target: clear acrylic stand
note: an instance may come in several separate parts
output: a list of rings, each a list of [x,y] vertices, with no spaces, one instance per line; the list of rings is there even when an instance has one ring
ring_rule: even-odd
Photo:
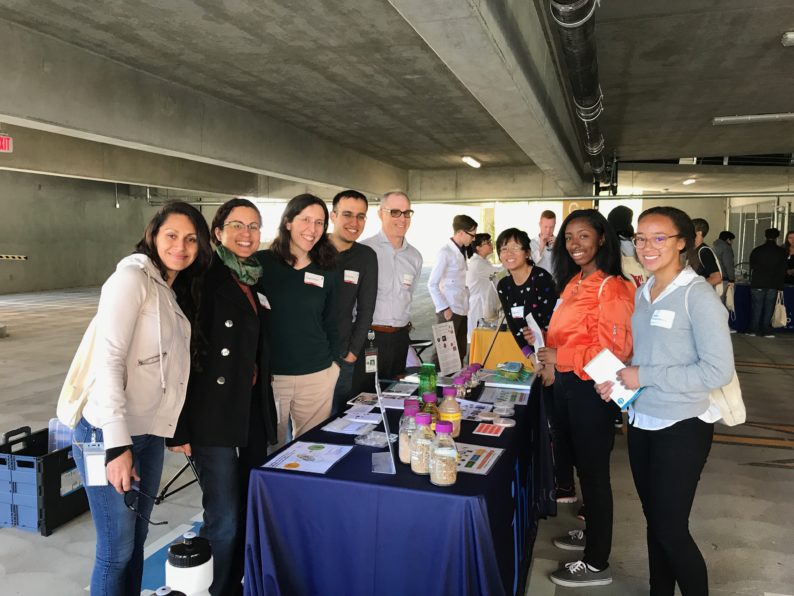
[[[378,400],[378,404],[383,422],[387,441],[388,452],[377,452],[372,454],[371,463],[371,468],[373,473],[378,473],[396,475],[395,457],[388,420],[386,414],[386,410],[383,405],[380,384],[376,367],[375,374],[375,387]]]

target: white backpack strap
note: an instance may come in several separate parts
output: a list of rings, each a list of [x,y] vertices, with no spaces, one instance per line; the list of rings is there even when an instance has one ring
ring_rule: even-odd
[[[702,283],[708,283],[699,276],[697,276],[701,279],[696,279],[691,282],[687,287],[685,294],[685,299],[684,301],[685,305],[685,309],[690,323],[692,322],[688,306],[688,299],[690,291],[695,284]]]
[[[606,277],[605,278],[600,285],[597,297],[598,297],[599,305],[599,311],[601,308],[600,301],[601,295],[603,291],[605,285],[608,280],[614,276],[610,275]]]
[[[605,278],[600,285],[598,293],[598,299],[600,300],[604,287],[607,281],[613,277],[614,276],[610,275],[606,277]]]

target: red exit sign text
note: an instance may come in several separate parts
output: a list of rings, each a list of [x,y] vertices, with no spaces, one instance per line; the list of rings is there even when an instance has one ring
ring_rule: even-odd
[[[12,137],[5,135],[0,134],[0,153],[9,153],[13,152],[13,141]]]

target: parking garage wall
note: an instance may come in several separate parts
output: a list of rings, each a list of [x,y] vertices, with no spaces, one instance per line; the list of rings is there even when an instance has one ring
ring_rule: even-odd
[[[130,253],[142,234],[145,224],[156,210],[143,199],[131,197],[119,187],[118,208],[116,208],[115,184],[9,171],[0,172],[0,255],[23,256],[27,260],[11,260],[0,257],[0,294],[101,285],[121,258]]]

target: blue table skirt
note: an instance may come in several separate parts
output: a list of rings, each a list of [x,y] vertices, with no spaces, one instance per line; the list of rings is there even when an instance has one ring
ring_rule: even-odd
[[[517,407],[517,427],[505,431],[499,439],[470,434],[477,423],[463,421],[460,442],[505,448],[504,452],[487,477],[461,473],[455,486],[443,488],[432,485],[428,478],[412,474],[408,466],[397,463],[397,476],[374,474],[370,472],[372,449],[358,446],[325,475],[267,469],[252,470],[248,499],[245,564],[245,594],[297,596],[313,594],[375,595],[427,595],[522,594],[537,523],[536,495],[549,491],[531,475],[533,420],[540,414],[546,423],[538,390],[533,389],[530,407]],[[351,445],[352,437],[320,431],[318,426],[300,440]],[[390,410],[390,423],[395,429],[399,413]]]
[[[739,332],[745,332],[749,329],[751,303],[750,296],[750,289],[749,285],[743,284],[737,284],[734,291],[735,317],[732,316],[729,323],[732,328]],[[786,286],[784,290],[784,303],[786,307],[788,318],[788,323],[786,327],[774,330],[777,332],[794,331],[794,286]]]

